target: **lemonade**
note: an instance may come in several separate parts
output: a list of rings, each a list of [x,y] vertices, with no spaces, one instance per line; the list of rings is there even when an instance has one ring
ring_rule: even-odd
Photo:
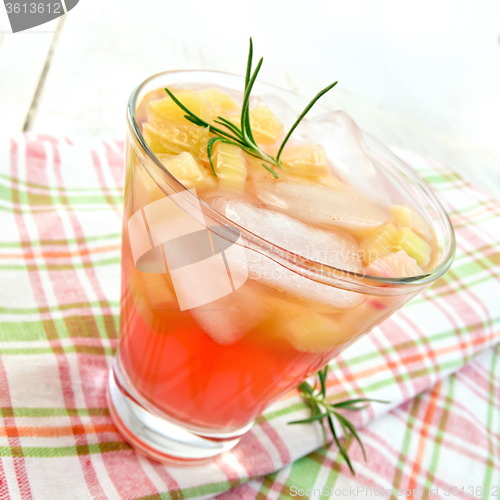
[[[122,254],[121,342],[113,374],[121,391],[143,410],[201,436],[223,440],[241,435],[267,406],[310,375],[430,284],[437,264],[443,260],[443,248],[428,215],[382,164],[384,158],[374,161],[353,121],[343,112],[324,112],[304,121],[282,151],[280,167],[265,168],[262,161],[240,147],[217,140],[210,151],[211,131],[187,120],[184,112],[160,86],[144,93],[134,108],[135,132],[128,138]],[[243,96],[230,87],[200,82],[188,85],[168,85],[178,101],[209,123],[239,123]],[[287,129],[288,110],[282,97],[254,94],[251,99],[249,118],[256,143],[266,155],[275,156]],[[222,276],[202,285],[178,271],[222,255]],[[152,444],[148,447],[129,439],[146,453],[161,459],[169,455],[191,457]],[[129,436],[134,423],[124,423],[112,395],[112,413],[124,433]],[[192,305],[205,287],[217,289],[217,298]],[[188,192],[180,210],[167,204],[166,198]],[[184,217],[196,218],[199,230],[183,230]],[[168,237],[169,225],[175,226],[179,237]],[[136,238],[140,231],[150,239],[142,243]],[[332,140],[318,140],[330,130]]]

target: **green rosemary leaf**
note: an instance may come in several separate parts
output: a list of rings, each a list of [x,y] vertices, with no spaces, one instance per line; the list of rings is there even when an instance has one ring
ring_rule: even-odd
[[[324,399],[326,396],[326,381],[328,368],[327,364],[324,369],[317,372],[320,380],[321,394]]]
[[[342,429],[344,432],[344,439],[346,439],[348,438],[350,433],[349,429],[342,420],[337,418],[338,421],[342,427]],[[334,415],[337,416],[336,412]]]
[[[263,58],[261,58],[258,63],[245,89],[243,100],[241,115],[241,129],[244,139],[256,146],[256,144],[251,131],[250,120],[249,115],[250,95],[254,84],[263,62]]]
[[[244,120],[244,122],[243,137],[245,138],[251,143],[257,147],[258,147],[253,136],[251,129],[249,108],[248,107],[243,116],[243,112],[242,114],[242,120]]]
[[[344,434],[344,439],[346,439],[349,437],[350,433],[349,429],[346,426],[342,420],[337,419],[341,426]]]
[[[192,116],[188,115],[184,115],[184,118],[198,126],[205,128],[208,126],[204,124],[204,123],[197,118],[193,118]]]
[[[171,91],[166,87],[165,90],[174,102],[182,109],[186,112],[185,118],[196,125],[205,128],[209,128],[210,132],[230,138],[236,140],[240,141],[238,138],[234,137],[226,132],[210,124],[193,113],[179,101]]]
[[[219,116],[215,120],[214,118],[214,122],[222,125],[226,127],[230,130],[241,139],[243,139],[242,133],[241,132],[239,128],[232,122],[223,117]]]
[[[207,152],[210,165],[213,173],[216,178],[217,176],[217,172],[216,174],[212,159],[213,153],[213,148],[215,144],[218,140],[223,140],[219,137],[214,137],[210,138],[207,144]]]
[[[256,158],[263,159],[261,154],[260,154],[253,149],[249,148],[250,147],[244,146],[239,144],[239,147],[251,156]]]
[[[333,415],[329,414],[328,419],[328,424],[329,426],[335,442],[339,450],[339,451],[345,460],[352,474],[355,475],[355,472],[352,465],[347,453],[342,445],[339,440],[336,433],[333,421],[332,416]]]
[[[313,395],[313,390],[309,384],[305,381],[298,387],[303,396],[304,401],[311,411],[311,416],[315,416],[322,413],[317,401],[316,400]]]
[[[362,450],[365,461],[366,461],[366,454],[364,446],[362,443],[361,439],[360,439],[354,426],[350,421],[346,419],[341,415],[339,413],[335,412],[335,416],[343,426],[344,428],[347,427],[352,435],[358,442]]]
[[[246,72],[245,81],[245,90],[247,89],[250,78],[251,72],[252,63],[253,55],[253,42],[251,37],[250,36],[249,45],[249,52],[247,62]]]
[[[203,123],[200,123],[200,120],[197,118],[193,118],[193,117],[188,115],[184,115],[184,118],[188,121],[192,123],[193,123],[199,127],[206,128],[210,126]]]
[[[365,403],[366,404],[360,405],[362,406],[352,404],[348,401],[345,401],[338,406],[336,405],[332,405],[332,408],[342,409],[352,411],[361,411],[366,409],[369,405]]]
[[[357,411],[362,409],[366,409],[367,405],[361,406],[362,407],[356,406],[352,406],[361,403],[377,402],[378,403],[387,404],[390,402],[381,400],[365,398],[359,398],[336,403],[330,405],[334,408],[341,409],[347,409]]]
[[[321,420],[329,415],[326,413],[319,413],[307,419],[289,422],[288,421],[288,425],[302,424],[309,423],[319,420]]]
[[[302,382],[298,387],[298,388],[301,392],[313,395],[313,391],[310,385],[305,381],[306,382]]]
[[[279,163],[280,156],[286,144],[293,132],[300,122],[314,105],[320,98],[338,83],[336,80],[335,82],[326,87],[317,94],[310,102],[305,108],[301,114],[291,128],[283,141],[277,154],[276,159]]]
[[[167,88],[165,88],[165,90],[172,100],[183,110],[190,116],[204,126],[207,127],[209,126],[209,123],[203,120],[199,117],[193,113],[177,99],[173,93]]]
[[[262,166],[267,170],[277,179],[279,178],[278,174],[270,167],[263,163],[262,162]]]

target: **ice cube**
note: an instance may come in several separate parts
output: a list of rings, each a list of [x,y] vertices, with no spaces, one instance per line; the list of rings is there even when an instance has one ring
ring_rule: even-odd
[[[270,242],[298,255],[331,266],[352,271],[359,271],[363,259],[359,247],[355,239],[344,231],[337,229],[326,231],[312,226],[308,226],[284,213],[258,207],[235,199],[231,199],[226,202],[225,213],[228,218]]]
[[[225,200],[219,199],[215,204],[216,208],[234,222],[255,234],[290,252],[326,265],[350,271],[363,272],[362,255],[355,239],[342,230],[334,229],[328,231],[308,226],[284,213],[259,207],[233,199]],[[246,256],[249,278],[272,287],[289,295],[338,309],[346,309],[355,307],[364,301],[364,295],[318,283],[286,268],[264,255],[246,248]]]
[[[258,294],[251,282],[244,285],[228,295],[206,305],[193,308],[190,312],[193,318],[200,328],[212,338],[216,342],[223,345],[235,343],[239,340],[251,329],[264,319],[266,314],[266,304],[259,300]]]
[[[355,232],[362,232],[375,229],[390,221],[389,211],[378,204],[370,198],[358,191],[351,189],[342,189],[336,190],[316,185],[281,182],[263,182],[255,185],[255,192],[259,199],[268,207],[283,211],[298,219],[308,223],[344,229]]]
[[[361,130],[348,114],[343,111],[331,111],[303,121],[297,138],[301,137],[315,143],[323,145],[326,155],[332,164],[334,172],[345,182],[355,189],[384,205],[389,205],[389,197],[380,179],[374,166],[367,153]]]

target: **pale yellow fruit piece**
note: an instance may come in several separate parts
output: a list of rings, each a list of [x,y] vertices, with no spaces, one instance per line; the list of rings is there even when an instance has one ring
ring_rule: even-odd
[[[265,302],[269,315],[275,318],[278,322],[285,318],[288,320],[302,316],[309,313],[313,308],[316,314],[335,314],[346,310],[334,307],[334,305],[315,302],[306,299],[294,298],[282,292],[281,293],[274,289],[267,288],[268,293],[265,297]]]
[[[215,187],[216,184],[214,176],[195,160],[195,159],[189,152],[183,152],[178,155],[174,155],[158,154],[158,157],[162,163],[174,177],[180,181],[188,189],[194,188],[199,191],[203,191]]]
[[[235,192],[242,193],[244,190],[247,172],[243,151],[238,146],[221,142],[217,142],[214,149],[213,162],[216,173],[219,180],[220,187]]]
[[[247,168],[249,173],[255,177],[256,175],[259,180],[266,179],[272,175],[261,165],[264,163],[262,159],[254,157],[245,153],[244,156],[245,156]]]
[[[209,121],[220,113],[220,107],[214,106],[210,100],[205,96],[198,92],[187,90],[183,90],[178,92],[174,92],[175,97],[187,108],[193,113],[204,120]],[[187,123],[185,116],[186,112],[182,109],[172,100],[170,96],[166,95],[163,99],[152,101],[148,103],[148,122],[168,121],[172,122]]]
[[[395,221],[399,228],[408,227],[418,235],[428,241],[432,240],[432,236],[430,230],[429,225],[421,215],[417,213],[414,209],[407,205],[393,205],[391,208],[391,212]]]
[[[220,114],[224,115],[225,114],[235,112],[238,110],[238,106],[234,99],[229,95],[217,89],[213,88],[209,88],[200,92],[201,95],[206,98],[214,105],[220,107]]]
[[[363,252],[363,255],[365,262],[370,263],[381,257],[382,257],[392,252],[399,250],[399,233],[396,227],[392,223],[388,223],[368,235],[362,242],[360,246]]]
[[[267,106],[259,106],[250,110],[250,123],[253,136],[256,142],[266,145],[274,144],[282,134],[283,130],[283,125]]]
[[[322,187],[334,190],[350,190],[349,186],[343,182],[337,177],[329,173],[325,175],[306,177],[274,167],[275,168],[279,176],[278,182],[307,184],[313,186],[322,186]],[[259,184],[273,180],[272,174],[263,168],[263,160],[245,154],[248,169],[254,183],[258,189]]]
[[[130,291],[132,295],[134,303],[143,321],[147,324],[152,324],[155,320],[155,316],[156,312],[167,311],[179,311],[179,308],[173,287],[165,273],[143,273],[135,271],[132,278],[129,283]]]
[[[136,109],[136,117],[138,122],[141,123],[147,121],[148,109],[150,102],[155,101],[162,99],[167,95],[164,88],[157,88],[145,94],[140,103]]]
[[[398,240],[399,247],[405,251],[410,257],[414,258],[420,267],[424,267],[429,264],[431,255],[431,248],[428,242],[423,239],[410,229],[408,228],[404,228],[399,231]]]
[[[134,189],[130,193],[133,198],[132,200],[133,204],[133,209],[132,213],[147,205],[164,197],[165,193],[160,188],[149,174],[143,167],[138,167],[134,176]]]
[[[167,310],[178,309],[177,300],[171,284],[167,280],[163,274],[149,273],[141,273],[142,290],[148,301],[150,308],[154,310]]]
[[[293,146],[285,149],[281,157],[281,161],[284,169],[288,172],[301,176],[308,177],[315,177],[326,176],[329,174],[329,170],[325,153],[323,146],[309,144],[305,145]]]
[[[417,264],[416,260],[408,255],[404,250],[399,250],[398,252],[388,254],[373,261],[365,270],[366,274],[383,277],[409,277],[422,275],[424,272]]]
[[[124,198],[125,210],[129,217],[141,208],[165,196],[165,194],[156,183],[138,158],[133,148],[129,148],[127,156],[126,175]]]
[[[146,141],[152,151],[156,154],[160,153],[169,154],[179,154],[185,151],[190,153],[201,161],[208,159],[206,150],[209,137],[209,132],[208,128],[203,128],[187,122],[185,124],[165,122],[159,122],[157,123],[143,123],[143,134]]]
[[[338,323],[324,315],[314,313],[310,313],[299,317],[293,318],[285,322],[280,334],[286,338],[298,352],[322,352],[327,351],[343,343],[348,339],[349,335],[340,330]]]

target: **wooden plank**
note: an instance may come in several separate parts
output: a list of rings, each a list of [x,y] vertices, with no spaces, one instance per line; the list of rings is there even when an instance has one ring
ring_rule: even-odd
[[[0,133],[7,134],[22,131],[32,106],[47,60],[55,34],[54,30],[50,32],[29,31],[25,33],[5,34],[0,35],[0,98],[0,111],[2,119],[0,123]],[[50,25],[45,29],[50,30]]]

